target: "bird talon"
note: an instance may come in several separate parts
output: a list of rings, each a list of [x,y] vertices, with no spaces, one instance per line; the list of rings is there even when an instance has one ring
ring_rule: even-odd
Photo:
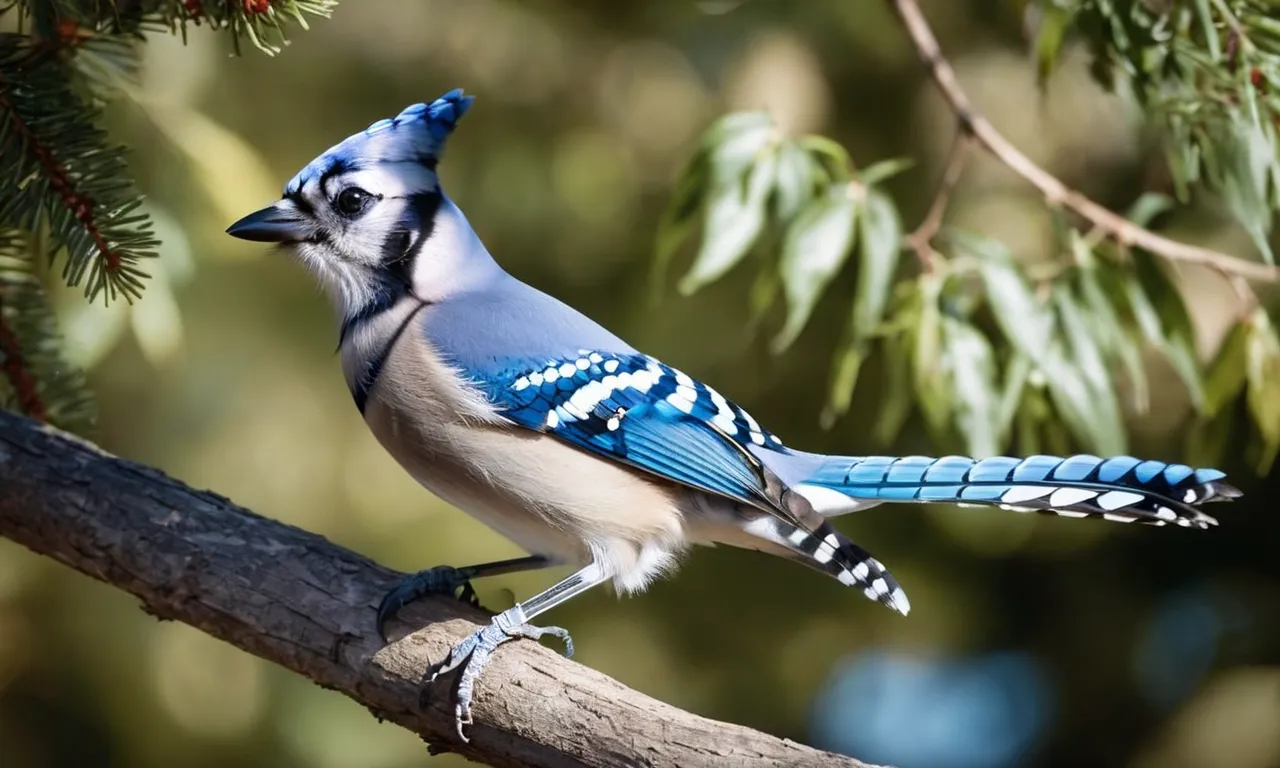
[[[438,566],[407,576],[385,594],[378,607],[376,617],[377,630],[384,642],[388,642],[385,626],[392,616],[409,603],[430,595],[448,595],[472,606],[479,607],[479,601],[469,579],[470,575],[467,571],[450,566]]]
[[[472,725],[471,705],[475,684],[487,666],[494,651],[502,644],[518,638],[536,639],[549,634],[564,640],[568,654],[572,654],[572,642],[568,632],[560,627],[538,627],[525,623],[510,625],[500,624],[496,617],[493,622],[469,635],[453,647],[446,658],[428,668],[425,674],[427,686],[431,685],[439,676],[459,669],[457,688],[457,701],[455,705],[455,723],[459,737],[465,742],[469,741],[464,732],[464,726]],[[420,702],[426,699],[420,695]]]

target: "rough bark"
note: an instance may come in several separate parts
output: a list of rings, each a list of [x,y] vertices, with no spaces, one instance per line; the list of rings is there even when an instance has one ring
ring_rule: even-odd
[[[392,625],[392,643],[384,648],[373,627],[375,603],[399,575],[316,535],[251,513],[216,494],[187,487],[157,470],[108,455],[94,446],[0,409],[0,534],[140,598],[144,610],[161,618],[181,621],[358,701],[378,716],[414,731],[437,750],[454,751],[493,766],[866,766],[861,762],[734,725],[717,722],[663,704],[533,642],[521,641],[502,646],[478,685],[469,744],[460,743],[454,732],[450,685],[436,684],[424,707],[419,707],[421,671],[488,616],[451,599],[427,599],[400,612],[405,622]]]

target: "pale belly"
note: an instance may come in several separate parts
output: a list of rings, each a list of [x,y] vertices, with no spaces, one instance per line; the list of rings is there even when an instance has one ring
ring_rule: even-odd
[[[438,362],[417,360],[411,367],[397,354],[385,366],[366,407],[365,420],[384,448],[425,488],[533,554],[543,555],[560,562],[582,564],[595,560],[621,585],[644,583],[655,563],[685,547],[684,508],[689,493],[680,487],[587,453],[547,435],[495,420],[492,409],[474,392],[441,375]]]

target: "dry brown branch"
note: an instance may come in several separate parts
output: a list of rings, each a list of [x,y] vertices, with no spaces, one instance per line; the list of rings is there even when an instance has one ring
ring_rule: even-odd
[[[1228,276],[1235,275],[1252,280],[1274,282],[1280,279],[1280,268],[1238,258],[1216,251],[1172,240],[1139,226],[1070,188],[1020,151],[977,111],[957,81],[954,70],[946,59],[916,0],[888,0],[903,24],[918,55],[928,68],[930,76],[957,117],[961,130],[1008,167],[1040,191],[1050,205],[1065,207],[1083,218],[1122,247],[1138,247],[1168,260],[1203,265]]]
[[[451,691],[438,685],[423,709],[419,707],[420,672],[488,617],[453,599],[427,599],[400,612],[406,623],[392,623],[393,643],[383,648],[374,629],[375,604],[399,575],[315,535],[257,515],[211,493],[194,490],[153,469],[113,457],[84,442],[0,409],[0,534],[139,598],[144,610],[160,618],[181,621],[350,697],[378,716],[416,732],[437,751],[453,751],[494,766],[773,766],[866,768],[866,764],[739,726],[717,722],[665,705],[535,643],[524,641],[504,645],[478,684],[469,744],[461,744],[454,733]],[[425,627],[406,636],[406,625]]]
[[[933,247],[932,242],[941,229],[951,194],[960,178],[967,160],[972,138],[962,128],[954,138],[949,153],[948,159],[934,196],[926,215],[918,226],[904,237],[904,243],[915,251],[920,262],[926,270],[932,269],[939,255]]]

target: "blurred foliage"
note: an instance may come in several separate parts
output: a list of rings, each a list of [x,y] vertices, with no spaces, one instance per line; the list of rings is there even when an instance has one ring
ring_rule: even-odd
[[[1057,393],[1014,338],[1050,331],[1048,358],[1079,355],[1066,324],[1082,311],[1122,423],[1090,427],[1100,438],[1119,432],[1134,454],[1220,462],[1245,492],[1213,532],[1156,531],[953,507],[885,507],[836,521],[898,575],[916,608],[906,621],[821,576],[772,557],[722,548],[691,553],[675,576],[626,601],[596,589],[556,610],[555,622],[573,630],[579,660],[672,705],[905,768],[1014,765],[1269,768],[1280,763],[1280,583],[1273,552],[1280,521],[1271,511],[1276,475],[1252,477],[1262,454],[1245,454],[1255,409],[1275,409],[1271,321],[1214,272],[1121,253],[1063,220],[989,158],[974,154],[954,192],[934,271],[885,246],[926,212],[955,129],[891,13],[882,3],[735,0],[584,4],[562,0],[382,0],[345,4],[276,57],[236,56],[230,27],[189,24],[189,35],[148,34],[145,46],[76,49],[72,60],[100,94],[105,134],[122,145],[160,248],[142,302],[91,302],[55,275],[42,283],[61,330],[59,370],[88,370],[102,446],[404,570],[516,556],[512,544],[420,489],[376,443],[354,409],[333,355],[337,323],[303,269],[223,233],[232,220],[278,196],[282,182],[340,137],[458,85],[480,96],[440,166],[445,186],[505,268],[577,307],[639,347],[715,385],[796,447],[829,453],[929,453],[970,437],[1065,452],[1077,440],[1064,418],[1076,389]],[[456,756],[429,757],[420,740],[343,698],[187,627],[146,616],[128,596],[0,540],[0,767],[232,765],[307,768],[462,766]],[[974,101],[1019,147],[1072,186],[1179,239],[1239,255],[1256,248],[1222,195],[1200,180],[1179,206],[1161,129],[1121,75],[1112,94],[1091,79],[1089,39],[1066,25],[1051,77],[1038,88],[1035,43],[1042,4],[933,0],[924,9]],[[793,208],[770,196],[752,249],[693,299],[651,306],[653,234],[682,171],[719,115],[764,111],[775,126],[766,144],[790,155],[772,173],[811,169],[811,186],[789,179]],[[476,585],[483,603],[496,611],[562,577],[548,573],[498,577]],[[824,431],[817,418],[839,379],[832,355],[852,373],[846,414]],[[45,244],[31,251],[2,250],[0,268],[47,277]],[[807,275],[836,271],[818,292],[814,277],[784,287],[779,264],[786,252]],[[799,333],[769,353],[797,302],[812,301]],[[864,289],[861,268],[871,248],[883,270]],[[1002,290],[1029,313],[997,315]],[[891,274],[875,327],[872,288]],[[694,214],[685,235],[694,250],[704,215]],[[1096,392],[1096,367],[1069,386]],[[671,250],[669,272],[687,272],[686,254]],[[1197,371],[1203,404],[1183,380]]]
[[[1246,393],[1254,432],[1257,473],[1268,473],[1280,444],[1280,379],[1263,373],[1280,367],[1276,333],[1263,310],[1249,305],[1237,318],[1237,339],[1252,355],[1222,354],[1209,371],[1197,360],[1192,319],[1167,264],[1147,252],[1123,249],[1057,216],[1052,259],[1032,264],[997,240],[951,227],[940,233],[950,259],[931,259],[909,270],[898,263],[905,241],[897,206],[881,184],[911,166],[902,159],[882,160],[858,170],[841,144],[822,136],[788,137],[765,111],[729,114],[711,125],[677,182],[657,235],[655,277],[661,281],[680,246],[702,222],[698,253],[678,287],[686,296],[720,279],[757,249],[763,251],[747,301],[756,322],[782,297],[787,310],[770,349],[782,354],[799,336],[820,297],[850,259],[858,265],[848,324],[833,358],[824,425],[849,412],[860,371],[874,350],[884,357],[886,416],[874,433],[884,447],[891,446],[913,406],[919,408],[937,445],[978,456],[1082,450],[1110,456],[1129,450],[1118,391],[1127,387],[1130,409],[1140,414],[1149,408],[1144,353],[1150,348],[1163,355],[1181,380],[1193,405],[1198,434],[1232,417],[1229,404]],[[1280,199],[1280,150],[1275,137],[1280,110],[1280,20],[1266,14],[1274,4],[1220,0],[1156,3],[1141,0],[1049,0],[1026,9],[1038,22],[1034,41],[1041,87],[1046,87],[1065,40],[1077,35],[1092,53],[1091,73],[1108,90],[1126,85],[1162,136],[1177,197],[1187,203],[1191,189],[1202,185],[1230,208],[1268,263],[1274,261],[1267,240]],[[1172,197],[1148,190],[1133,203],[1128,217],[1142,227],[1176,207]],[[1225,442],[1213,451],[1197,440],[1195,459],[1209,464],[1221,460]]]
[[[123,91],[134,68],[136,42],[146,32],[187,32],[189,24],[228,30],[238,53],[242,36],[267,53],[277,53],[283,43],[286,19],[306,26],[305,15],[328,15],[333,4],[328,0],[245,0],[241,2],[53,0],[14,0],[0,5],[0,176],[7,182],[0,190],[0,227],[14,232],[10,253],[40,245],[42,253],[25,255],[29,267],[42,260],[63,261],[62,278],[69,287],[83,285],[87,300],[123,298],[130,303],[140,297],[147,275],[141,263],[154,257],[159,244],[127,166],[124,148],[111,142],[100,125],[102,105]],[[57,351],[59,340],[43,290],[31,289],[32,269],[0,271],[0,288],[23,296],[0,315],[0,336],[8,341],[0,355],[6,374],[0,381],[0,397],[28,415],[84,432],[90,425],[89,392],[79,385],[83,377],[67,370]]]

